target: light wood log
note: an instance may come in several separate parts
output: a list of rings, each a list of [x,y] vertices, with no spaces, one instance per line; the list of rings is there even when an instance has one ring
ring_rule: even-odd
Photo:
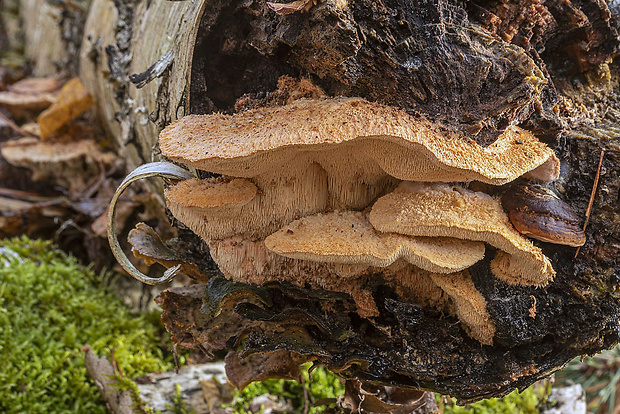
[[[107,132],[114,140],[128,163],[128,169],[132,169],[145,162],[154,161],[159,157],[155,147],[159,131],[164,124],[185,115],[189,96],[189,86],[194,44],[206,0],[175,2],[161,0],[128,2],[118,7],[111,0],[95,0],[92,4],[88,15],[80,59],[81,67],[81,78],[85,86],[94,96],[98,115]],[[172,62],[160,76],[140,88],[131,83],[128,77],[145,71],[168,53],[172,53]]]

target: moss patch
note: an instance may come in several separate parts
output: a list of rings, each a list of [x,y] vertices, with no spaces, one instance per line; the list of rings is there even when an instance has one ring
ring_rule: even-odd
[[[307,389],[306,394],[310,405],[325,399],[334,399],[340,396],[344,395],[344,387],[340,378],[322,367],[319,367],[312,371],[312,382],[308,373],[309,364],[305,364],[302,370],[302,374],[304,378],[305,385],[297,381],[292,380],[270,379],[258,382],[253,382],[241,391],[237,391],[232,406],[234,409],[234,414],[244,414],[251,413],[249,406],[253,398],[266,394],[273,395],[290,402],[293,408],[295,413],[302,413],[305,405],[304,394],[304,386]],[[330,406],[309,407],[309,413],[321,413],[326,411]],[[333,409],[335,404],[330,404]]]
[[[471,404],[463,406],[456,406],[453,399],[444,408],[443,414],[503,414],[508,413],[531,414],[539,414],[541,408],[547,400],[551,387],[535,385],[528,388],[522,392],[514,391],[502,398],[493,398],[487,399]]]
[[[100,277],[48,243],[21,238],[0,241],[0,412],[7,413],[85,413],[106,413],[105,407],[98,391],[86,373],[83,354],[80,350],[87,343],[99,355],[108,354],[111,348],[123,373],[130,378],[147,373],[171,369],[172,364],[157,346],[160,342],[160,325],[152,315],[132,315],[120,301],[102,287]]]

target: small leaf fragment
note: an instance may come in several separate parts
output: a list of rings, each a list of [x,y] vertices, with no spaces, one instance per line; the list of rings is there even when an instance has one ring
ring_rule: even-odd
[[[78,117],[93,106],[94,102],[92,95],[84,88],[79,78],[76,77],[67,82],[60,91],[57,101],[39,115],[37,120],[40,126],[41,133],[40,137],[44,140],[65,125]]]
[[[275,11],[279,15],[286,15],[294,13],[301,10],[308,11],[314,4],[314,0],[298,0],[291,3],[279,3],[267,2],[268,7]]]

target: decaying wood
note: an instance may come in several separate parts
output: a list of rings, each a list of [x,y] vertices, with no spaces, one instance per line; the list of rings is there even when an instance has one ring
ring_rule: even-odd
[[[51,2],[46,0],[19,0],[20,6],[20,12],[23,22],[22,30],[25,37],[25,55],[34,62],[33,73],[38,76],[47,76],[55,73],[61,69],[77,74],[79,62],[75,57],[79,54],[84,24],[90,0],[67,0]]]
[[[94,96],[99,117],[109,136],[113,137],[132,169],[143,163],[157,159],[156,140],[159,129],[171,121],[189,113],[185,101],[188,91],[194,43],[203,9],[206,1],[179,2],[159,1],[152,2],[135,0],[125,1],[93,0],[86,24],[80,62],[82,79],[86,87]],[[145,72],[151,66],[171,53],[163,72],[139,89],[131,83],[129,76]]]
[[[313,322],[327,314],[334,332],[355,324],[357,330],[343,340],[309,327],[289,328],[296,334],[273,333],[277,328],[268,321],[295,323],[285,318],[287,287],[272,286],[267,290],[275,302],[260,312],[248,310],[240,299],[235,318],[229,320],[230,340],[247,336],[244,349],[268,352],[278,348],[310,355],[345,377],[436,390],[468,401],[506,393],[548,375],[575,356],[611,347],[619,340],[617,287],[613,275],[619,273],[620,232],[616,203],[619,187],[617,179],[618,135],[611,120],[618,120],[618,66],[612,59],[617,43],[617,26],[605,4],[598,2],[469,2],[466,8],[456,2],[386,2],[324,2],[310,9],[309,13],[295,13],[282,17],[266,12],[258,1],[223,8],[219,3],[208,3],[194,55],[190,101],[191,112],[231,111],[236,102],[262,99],[264,93],[274,89],[279,76],[312,73],[312,80],[329,94],[359,95],[406,109],[416,115],[468,133],[483,146],[494,140],[496,132],[511,123],[519,123],[555,147],[563,166],[560,178],[553,186],[576,211],[584,214],[597,164],[590,154],[606,153],[598,198],[594,201],[587,242],[576,260],[572,248],[543,243],[539,244],[558,272],[554,282],[543,288],[509,286],[490,275],[488,258],[471,268],[474,284],[484,297],[497,330],[493,346],[481,346],[446,317],[427,308],[397,301],[387,288],[375,279],[374,295],[381,317],[352,322],[349,317],[351,299],[334,299],[328,311],[318,301],[304,306]],[[205,346],[217,349],[227,341],[226,331],[214,332],[222,319],[197,310],[214,299],[208,295],[189,302],[171,290],[162,298],[167,326],[183,346]],[[424,19],[436,19],[437,27],[425,28]],[[225,25],[231,17],[244,22],[238,26]],[[576,39],[586,39],[586,43],[575,45]],[[246,64],[236,64],[241,55]],[[249,73],[262,73],[258,79]]]
[[[100,358],[96,356],[94,352],[87,346],[85,349],[85,365],[90,376],[99,390],[110,412],[114,414],[131,414],[135,412],[134,408],[135,404],[132,398],[131,391],[119,389],[114,385],[116,381],[114,377],[116,373],[113,364],[104,356]]]
[[[100,119],[133,167],[158,157],[156,140],[160,128],[188,113],[230,112],[274,103],[279,79],[304,79],[330,96],[356,96],[405,109],[410,115],[437,123],[441,128],[466,134],[481,145],[490,145],[507,126],[519,124],[553,147],[562,164],[560,178],[550,186],[582,217],[587,208],[601,150],[606,153],[600,169],[599,190],[592,205],[586,243],[576,259],[570,247],[537,242],[558,273],[553,282],[542,288],[507,285],[490,274],[489,263],[495,252],[487,246],[487,258],[470,268],[474,284],[485,300],[496,331],[492,347],[470,338],[455,319],[429,307],[401,301],[379,276],[367,279],[381,316],[367,319],[356,314],[354,301],[346,294],[297,288],[277,282],[263,287],[234,284],[219,278],[189,288],[171,289],[161,295],[165,323],[179,345],[214,350],[244,347],[244,353],[284,351],[321,363],[344,377],[388,385],[435,390],[468,401],[500,395],[549,375],[574,357],[611,347],[620,341],[620,212],[617,207],[620,196],[620,102],[618,22],[618,3],[599,0],[470,0],[413,0],[324,0],[305,11],[279,16],[263,0],[172,2],[139,0],[125,1],[94,0],[87,23],[81,57],[81,78],[94,95]],[[144,73],[145,86],[136,89],[128,76]]]

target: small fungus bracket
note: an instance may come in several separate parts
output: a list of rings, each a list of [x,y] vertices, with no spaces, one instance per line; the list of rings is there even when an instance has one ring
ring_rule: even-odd
[[[157,278],[149,277],[138,270],[128,259],[121,247],[117,237],[115,218],[117,202],[124,191],[128,186],[134,182],[145,178],[156,177],[178,181],[195,177],[190,172],[183,168],[171,163],[165,162],[155,162],[143,165],[132,171],[123,181],[117,189],[111,201],[108,216],[107,228],[109,244],[115,257],[124,270],[128,272],[132,277],[148,285],[155,285],[167,283],[175,277],[181,266],[179,265],[173,267],[166,270],[161,278]]]

